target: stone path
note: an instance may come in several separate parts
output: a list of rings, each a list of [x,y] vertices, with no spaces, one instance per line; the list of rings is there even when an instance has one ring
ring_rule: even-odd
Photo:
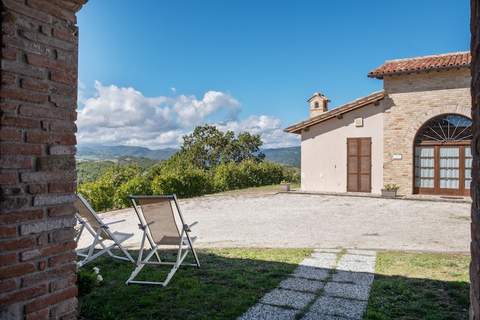
[[[289,278],[282,281],[279,286],[266,294],[260,301],[237,320],[293,320],[297,319],[308,320],[349,320],[362,319],[368,302],[369,292],[374,279],[376,255],[374,251],[361,250],[317,249],[311,256],[302,261]]]

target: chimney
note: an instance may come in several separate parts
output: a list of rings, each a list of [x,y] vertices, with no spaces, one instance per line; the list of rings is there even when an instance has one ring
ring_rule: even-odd
[[[321,114],[328,111],[328,102],[330,102],[330,100],[324,95],[318,92],[316,92],[306,101],[309,103],[310,109],[310,117],[313,117]]]

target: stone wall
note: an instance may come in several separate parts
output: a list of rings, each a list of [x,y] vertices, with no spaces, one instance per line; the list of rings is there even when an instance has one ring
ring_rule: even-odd
[[[474,138],[472,142],[473,160],[473,177],[471,192],[473,202],[471,213],[472,220],[471,227],[471,252],[472,258],[470,266],[470,300],[471,304],[470,313],[470,319],[480,320],[480,170],[480,81],[480,0],[471,0],[471,29],[472,37],[471,41],[472,61],[471,73],[472,77],[472,81],[471,85],[472,91],[472,113]]]
[[[0,110],[0,280],[0,319],[67,319],[76,317],[76,306],[75,243],[73,239],[74,211],[73,204],[75,188],[75,128],[77,91],[77,54],[78,34],[75,15],[85,0],[1,0],[2,27]]]
[[[411,194],[413,190],[413,146],[414,138],[419,128],[427,121],[435,116],[447,113],[456,113],[470,117],[471,100],[469,87],[470,81],[470,74],[467,68],[438,72],[437,71],[406,75],[386,76],[384,80],[384,88],[388,95],[385,102],[387,105],[384,118],[384,184],[394,183],[400,186],[399,194]],[[401,155],[402,159],[392,160],[394,154]]]

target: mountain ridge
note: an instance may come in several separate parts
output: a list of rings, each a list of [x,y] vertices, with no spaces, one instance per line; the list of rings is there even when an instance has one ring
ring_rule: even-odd
[[[175,153],[178,149],[173,148],[155,149],[150,149],[146,147],[118,145],[114,146],[96,145],[83,145],[81,144],[77,146],[77,154],[76,156],[78,160],[114,160],[119,158],[132,157],[148,158],[154,160],[166,160]],[[300,167],[300,146],[295,146],[293,147],[271,148],[266,148],[261,150],[265,155],[267,160],[296,167]]]

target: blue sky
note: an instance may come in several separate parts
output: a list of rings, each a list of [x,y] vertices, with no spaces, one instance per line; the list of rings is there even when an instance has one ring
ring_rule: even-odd
[[[80,31],[79,64],[80,96],[79,143],[131,144],[158,148],[178,145],[179,138],[197,124],[207,122],[222,124],[225,129],[246,130],[265,135],[266,144],[272,147],[299,143],[293,136],[283,135],[279,129],[308,117],[307,99],[313,92],[320,91],[328,96],[336,106],[380,89],[382,81],[366,78],[367,72],[388,59],[469,50],[469,2],[457,0],[347,1],[197,0],[193,1],[115,0],[91,0],[78,15]],[[137,108],[145,118],[130,113]],[[88,122],[104,128],[98,131]],[[114,120],[109,119],[113,113],[120,113]],[[102,121],[91,121],[100,117]]]

